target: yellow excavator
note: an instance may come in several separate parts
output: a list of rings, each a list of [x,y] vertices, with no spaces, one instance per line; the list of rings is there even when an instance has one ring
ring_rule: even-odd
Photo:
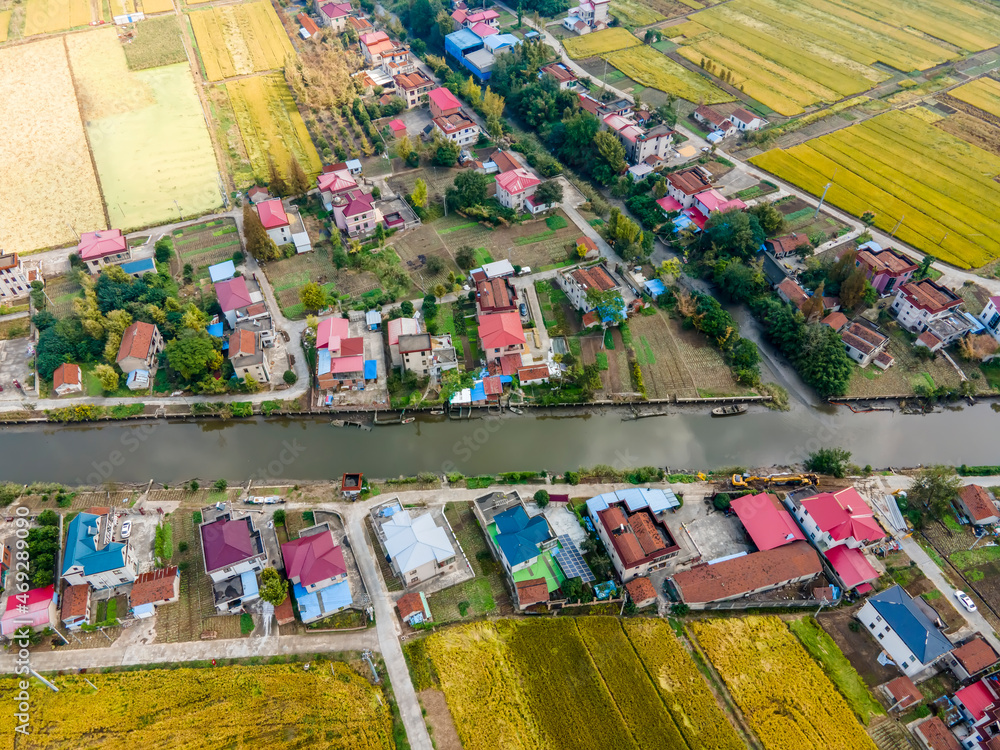
[[[810,486],[818,484],[819,478],[816,474],[772,475],[762,477],[749,475],[734,474],[731,479],[732,486],[739,488],[745,488],[764,489],[775,486],[786,486],[791,485],[799,487]]]

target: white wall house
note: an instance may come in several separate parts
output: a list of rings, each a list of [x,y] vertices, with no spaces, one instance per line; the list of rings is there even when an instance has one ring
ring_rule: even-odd
[[[541,181],[523,167],[500,174],[496,178],[496,198],[503,206],[518,211],[528,210],[526,203],[528,198],[533,195]]]
[[[989,300],[978,318],[993,336],[1000,342],[1000,296],[993,296]]]
[[[110,588],[133,582],[137,575],[135,554],[128,540],[114,541],[116,529],[116,517],[108,514],[98,515],[84,512],[77,515],[70,523],[68,528],[62,578],[70,585],[88,584],[97,590]]]
[[[974,326],[959,313],[963,300],[958,294],[928,278],[920,281],[905,283],[898,291],[890,309],[902,326],[914,333],[921,333],[930,330],[947,346],[971,330]]]
[[[902,672],[911,677],[921,672],[953,649],[953,645],[921,611],[902,587],[898,585],[870,598],[856,615],[864,627],[878,642],[880,646]]]

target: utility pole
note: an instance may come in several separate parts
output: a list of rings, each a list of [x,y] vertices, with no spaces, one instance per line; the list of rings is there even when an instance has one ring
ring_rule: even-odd
[[[905,214],[901,216],[893,230],[890,234],[890,237],[893,238],[895,234],[898,230],[902,223],[905,217]]]
[[[825,201],[826,196],[828,191],[832,184],[833,183],[827,183],[825,187],[819,203],[814,214],[814,219],[816,219]]]

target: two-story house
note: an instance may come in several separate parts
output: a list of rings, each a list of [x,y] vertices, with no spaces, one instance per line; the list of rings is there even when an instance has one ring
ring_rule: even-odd
[[[626,160],[631,164],[637,165],[651,157],[664,158],[670,153],[673,140],[674,131],[666,125],[657,125],[649,130],[635,123],[631,118],[612,113],[605,116],[602,121],[603,126],[615,133],[624,148]]]
[[[0,254],[0,303],[8,303],[27,296],[31,290],[29,278],[29,273],[25,270],[21,259],[17,253],[11,254]]]
[[[331,203],[336,226],[350,238],[364,237],[374,233],[382,218],[380,210],[374,205],[375,199],[373,195],[360,189],[355,189],[339,195],[334,196]]]
[[[319,6],[319,15],[322,25],[331,29],[335,32],[339,33],[344,31],[347,25],[347,21],[353,10],[350,3],[342,3],[331,2]]]
[[[864,368],[874,361],[879,364],[877,358],[887,349],[889,338],[869,327],[857,322],[852,322],[839,332],[848,356],[857,363],[860,367]]]
[[[303,622],[308,623],[321,619],[343,609],[353,603],[347,575],[347,567],[342,548],[336,544],[332,531],[325,523],[301,530],[298,538],[280,545],[287,578],[293,585],[293,593]]]
[[[382,66],[384,61],[398,64],[400,60],[408,57],[408,50],[390,38],[383,30],[364,34],[360,36],[360,46],[366,63],[372,66]]]
[[[952,650],[952,644],[917,606],[907,592],[898,584],[889,589],[869,598],[858,612],[857,617],[868,632],[877,639],[878,644],[904,674],[911,677],[926,669]]]
[[[276,245],[293,244],[297,253],[307,252],[311,250],[311,243],[298,210],[294,208],[286,208],[280,199],[275,198],[260,202],[255,207],[261,222],[269,237]]]
[[[1000,341],[1000,296],[991,296],[978,317],[979,320],[993,336],[996,340]]]
[[[609,24],[609,14],[610,0],[586,0],[578,6],[570,9],[568,18],[574,18],[581,22],[587,27],[587,31],[603,29]],[[574,22],[574,29],[581,33],[586,33],[581,29],[577,28]]]
[[[108,511],[100,514],[81,512],[69,524],[62,573],[62,578],[70,585],[88,585],[97,590],[112,588],[133,582],[138,574],[134,551],[128,538],[114,541],[116,534],[117,518]]]
[[[436,84],[420,71],[417,70],[411,73],[394,75],[394,79],[397,94],[406,101],[407,108],[412,108],[427,100],[427,94]]]
[[[638,576],[644,576],[653,571],[666,567],[669,561],[677,557],[680,548],[663,519],[653,512],[648,505],[630,510],[627,504],[611,493],[605,493],[600,504],[588,504],[588,511],[598,535],[602,541],[623,584]]]
[[[260,531],[255,527],[252,516],[248,514],[236,517],[228,510],[218,511],[213,507],[203,509],[202,514],[204,520],[199,529],[202,542],[203,560],[206,572],[212,580],[215,606],[219,612],[231,612],[240,610],[244,603],[259,599],[259,587],[256,574],[263,570],[267,562],[267,557]]]
[[[430,104],[430,111],[432,118],[446,117],[456,113],[461,109],[461,103],[449,89],[443,87],[439,87],[429,92],[428,97]]]
[[[238,276],[223,281],[217,282],[214,287],[219,305],[230,328],[235,329],[238,320],[243,312],[254,303],[244,277]]]
[[[240,323],[229,339],[228,355],[237,377],[242,380],[249,376],[253,378],[260,384],[266,383],[270,380],[267,360],[260,344],[258,335],[252,328]]]
[[[119,229],[110,229],[83,233],[77,246],[76,253],[90,273],[96,275],[104,265],[116,265],[132,259],[132,255],[127,240]]]
[[[479,137],[480,129],[478,125],[461,110],[449,115],[433,117],[434,130],[447,140],[455,142],[460,146],[465,147],[476,143]]]
[[[324,207],[328,212],[332,212],[334,198],[339,195],[344,195],[350,191],[358,189],[358,184],[351,172],[346,169],[325,171],[317,177],[317,184]]]
[[[855,263],[856,267],[863,269],[866,277],[880,295],[887,295],[894,292],[909,281],[918,267],[911,259],[893,249],[883,249],[876,243],[872,241],[858,247]]]
[[[415,516],[409,511],[401,508],[397,499],[378,507],[383,515],[375,517],[378,538],[394,572],[407,587],[416,585],[432,579],[437,576],[457,571],[457,555],[445,529],[437,523],[430,511]]]
[[[712,187],[707,171],[700,167],[689,167],[666,175],[668,196],[673,198],[685,209],[692,207],[696,195]]]
[[[429,375],[432,368],[433,361],[431,336],[425,332],[421,334],[403,335],[398,338],[398,346],[402,362],[402,368],[404,372],[412,372],[421,377]]]
[[[976,327],[959,312],[963,299],[958,294],[928,278],[916,282],[911,281],[900,286],[889,312],[895,315],[900,325],[914,333],[932,332],[946,347]]]
[[[590,312],[595,308],[588,299],[587,292],[592,289],[602,292],[616,291],[621,292],[623,287],[602,263],[589,267],[576,269],[559,273],[556,278],[557,284],[566,294],[573,306],[585,314]]]
[[[391,363],[393,367],[400,367],[402,364],[402,357],[399,347],[399,341],[402,336],[420,334],[420,325],[416,319],[405,317],[389,320],[386,326],[390,355]]]
[[[118,365],[124,373],[128,374],[138,370],[150,371],[155,369],[159,353],[164,350],[164,342],[162,336],[157,327],[153,324],[138,321],[131,324],[124,332],[116,359]]]
[[[481,347],[487,362],[498,360],[509,354],[522,355],[526,350],[526,341],[519,315],[514,312],[504,312],[484,316],[479,320],[478,335]]]
[[[513,170],[501,173],[496,178],[496,198],[502,205],[515,211],[522,211],[527,210],[527,199],[533,196],[541,180],[523,168]]]

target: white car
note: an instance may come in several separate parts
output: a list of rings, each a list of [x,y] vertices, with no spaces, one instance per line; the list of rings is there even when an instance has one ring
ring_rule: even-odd
[[[122,524],[120,531],[120,535],[122,539],[126,539],[129,537],[131,530],[131,520],[125,520]]]
[[[969,612],[973,612],[977,611],[977,606],[969,596],[962,591],[958,590],[954,594],[959,601]]]

